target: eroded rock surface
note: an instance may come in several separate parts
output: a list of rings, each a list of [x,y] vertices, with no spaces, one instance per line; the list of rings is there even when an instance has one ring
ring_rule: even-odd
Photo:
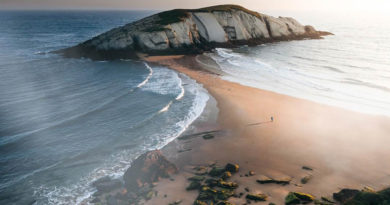
[[[222,5],[198,9],[177,9],[156,14],[126,25],[106,32],[76,46],[59,51],[68,57],[86,57],[94,59],[108,59],[133,58],[137,56],[137,53],[143,53],[160,55],[177,54],[200,53],[210,50],[216,47],[230,47],[243,44],[254,45],[269,42],[287,40],[310,38],[320,38],[324,35],[331,34],[327,32],[316,31],[312,26],[304,26],[294,19],[287,17],[274,17],[252,11],[236,5]]]

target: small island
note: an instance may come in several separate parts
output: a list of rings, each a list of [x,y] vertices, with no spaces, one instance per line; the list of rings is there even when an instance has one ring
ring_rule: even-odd
[[[329,35],[332,33],[321,31],[317,31],[311,26],[304,26],[294,19],[289,17],[274,17],[256,12],[237,5],[219,5],[197,9],[176,9],[159,13],[111,30],[73,47],[57,51],[67,57],[84,57],[96,60],[102,60],[136,58],[141,54],[156,55],[198,54],[212,49],[218,47],[233,47],[241,45],[257,45],[270,42],[294,40],[307,39],[318,39],[325,35]]]

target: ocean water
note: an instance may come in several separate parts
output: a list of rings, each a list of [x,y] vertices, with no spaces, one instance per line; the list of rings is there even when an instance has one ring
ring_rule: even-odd
[[[321,40],[313,40],[293,41],[267,44],[254,47],[242,47],[235,49],[226,49],[220,48],[212,53],[204,54],[215,60],[224,74],[224,79],[246,85],[330,105],[370,114],[390,116],[390,14],[350,13],[341,14],[331,13],[307,13],[301,12],[288,14],[284,12],[270,12],[275,15],[289,15],[297,18],[301,23],[313,25],[318,29],[333,32],[335,36],[327,36]]]
[[[131,22],[154,12],[145,11],[141,12],[133,11],[119,12],[97,11],[1,11],[0,17],[0,204],[78,204],[95,191],[89,184],[95,180],[107,175],[119,178],[134,159],[147,150],[160,148],[183,132],[202,112],[208,99],[208,93],[192,79],[167,68],[149,65],[143,62],[126,60],[96,62],[86,59],[67,59],[48,52],[77,44],[107,30]]]

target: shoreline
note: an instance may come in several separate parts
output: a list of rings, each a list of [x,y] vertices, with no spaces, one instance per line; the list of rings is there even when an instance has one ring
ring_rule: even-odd
[[[279,204],[284,202],[284,197],[291,191],[298,191],[310,193],[318,197],[324,196],[328,197],[342,188],[355,188],[359,189],[368,186],[378,190],[388,186],[385,182],[390,180],[390,166],[383,163],[382,159],[390,153],[385,147],[386,143],[390,142],[386,137],[390,130],[390,119],[382,116],[372,116],[343,109],[237,84],[223,80],[215,74],[202,68],[196,61],[193,56],[153,56],[145,59],[146,61],[168,67],[185,74],[202,85],[217,102],[219,111],[218,116],[218,125],[224,132],[215,134],[215,139],[209,140],[204,140],[200,137],[186,141],[176,139],[162,149],[163,153],[174,163],[178,166],[180,172],[173,181],[163,179],[155,188],[160,194],[146,203],[153,204],[157,202],[168,203],[178,200],[183,200],[183,204],[192,204],[196,197],[196,193],[184,190],[188,183],[186,179],[192,175],[191,170],[195,165],[205,165],[216,162],[221,165],[230,162],[240,164],[240,176],[252,170],[256,173],[254,177],[246,177],[234,176],[231,180],[245,185],[239,187],[239,193],[246,186],[255,192],[268,194],[270,202]],[[261,175],[266,175],[270,177],[292,177],[292,182],[289,186],[271,185],[260,185],[254,181]],[[307,174],[313,177],[309,183],[302,185],[299,180]],[[192,149],[185,152],[178,152],[177,148],[185,144]],[[268,121],[271,116],[275,116],[275,121],[254,126],[247,125]],[[246,203],[244,199],[234,199],[229,200],[237,204]],[[312,172],[302,170],[302,166],[308,166],[314,168]]]

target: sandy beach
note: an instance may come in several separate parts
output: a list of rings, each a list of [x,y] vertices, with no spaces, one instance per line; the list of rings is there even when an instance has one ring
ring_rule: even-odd
[[[240,164],[240,172],[230,179],[240,185],[236,192],[247,192],[243,189],[248,188],[250,193],[263,193],[269,196],[267,201],[283,205],[285,196],[291,191],[297,191],[309,193],[317,197],[325,196],[329,197],[342,188],[351,188],[362,189],[365,185],[378,190],[390,185],[390,165],[388,161],[390,154],[388,146],[390,142],[390,119],[386,117],[363,114],[262,90],[241,85],[223,80],[219,76],[205,70],[198,64],[193,56],[155,56],[146,58],[147,61],[166,66],[185,74],[202,84],[216,100],[219,109],[217,123],[213,125],[201,125],[204,131],[212,129],[221,129],[213,140],[205,140],[200,137],[183,140],[176,140],[163,149],[163,153],[178,166],[180,172],[170,180],[168,179],[160,181],[155,188],[158,192],[158,196],[151,199],[147,204],[167,204],[177,200],[182,200],[182,204],[192,204],[197,195],[197,191],[185,191],[188,184],[187,178],[193,176],[193,167],[199,165],[206,165],[215,162],[219,165],[224,165],[229,162]],[[262,175],[274,178],[283,177],[292,177],[291,183],[285,186],[274,184],[260,184],[255,181]],[[231,202],[238,204],[245,204],[245,197],[240,198],[231,198]],[[301,178],[311,175],[312,179],[306,184],[301,184]],[[255,176],[244,176],[250,171],[255,171]],[[311,171],[302,169],[302,165],[314,169]],[[189,148],[184,152],[177,152],[184,147]],[[270,121],[271,116],[275,117],[274,122]]]

